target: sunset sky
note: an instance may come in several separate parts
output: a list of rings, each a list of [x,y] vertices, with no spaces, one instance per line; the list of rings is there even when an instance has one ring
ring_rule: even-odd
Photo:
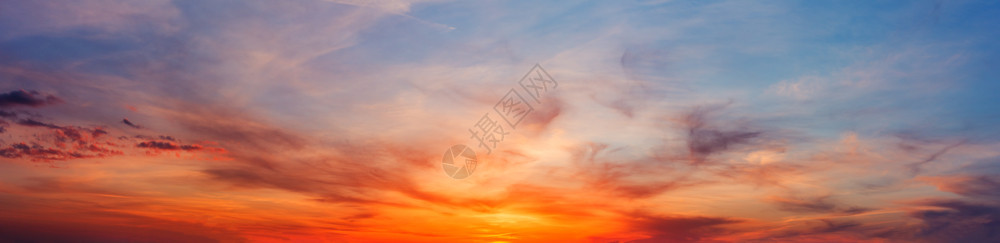
[[[0,242],[620,242],[1000,242],[1000,1],[581,1],[295,0],[92,0],[0,1]],[[469,148],[476,162],[463,180],[448,166],[453,146]],[[476,137],[484,120],[496,122],[504,135],[481,145]],[[518,120],[502,116],[510,104],[523,105]],[[526,85],[536,81],[545,88],[534,94]]]

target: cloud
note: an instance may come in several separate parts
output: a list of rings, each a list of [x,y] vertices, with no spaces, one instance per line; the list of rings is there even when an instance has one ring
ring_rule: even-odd
[[[902,220],[897,221],[867,220],[862,219],[854,220],[841,217],[823,218],[805,221],[794,221],[790,224],[765,231],[766,237],[753,239],[753,242],[843,242],[887,240],[891,242],[924,242],[928,243],[947,242],[994,242],[1000,239],[995,230],[1000,229],[1000,207],[994,204],[980,204],[948,199],[932,199],[908,203],[919,208],[908,210],[907,215],[917,222]]]
[[[213,180],[244,189],[273,188],[314,195],[320,201],[334,203],[375,203],[387,191],[398,192],[410,199],[432,204],[453,205],[462,203],[438,194],[420,189],[412,182],[410,170],[424,171],[437,168],[422,168],[424,163],[430,160],[432,155],[414,155],[397,152],[410,150],[405,145],[385,144],[367,144],[356,146],[341,146],[326,148],[337,153],[311,158],[297,158],[295,154],[304,150],[284,151],[281,157],[269,156],[280,153],[274,147],[256,154],[241,150],[236,159],[238,163],[215,166],[200,171]],[[409,204],[397,202],[393,205],[402,206]],[[388,160],[395,163],[383,163]],[[296,161],[289,164],[288,160]],[[256,141],[261,144],[266,141]],[[407,163],[394,162],[411,161]]]
[[[179,142],[179,140],[171,136],[161,135],[155,136],[139,135],[135,135],[134,138],[142,139],[147,140],[163,140],[175,142]]]
[[[937,186],[939,190],[950,192],[973,198],[985,198],[1000,199],[1000,175],[994,174],[988,174],[986,175],[943,176],[937,177],[931,177],[919,178],[922,180],[927,181]]]
[[[136,147],[149,149],[156,150],[174,150],[191,151],[208,150],[212,150],[218,152],[224,151],[223,149],[219,148],[206,147],[202,145],[198,144],[180,144],[170,141],[160,141],[154,140],[152,141],[144,141],[137,144],[136,143]]]
[[[966,141],[960,141],[953,144],[944,147],[930,155],[926,159],[920,160],[922,161],[912,163],[909,165],[911,173],[918,174],[922,171],[922,167],[927,164],[936,161],[940,157],[944,155],[949,151],[964,144]]]
[[[61,127],[53,124],[37,121],[33,119],[22,119],[17,122],[17,124],[26,126],[37,127],[43,127],[57,129],[63,128]]]
[[[123,154],[123,152],[95,144],[91,144],[82,148],[78,147],[73,149],[65,149],[46,147],[36,144],[30,145],[23,143],[16,143],[4,148],[0,148],[0,156],[11,159],[22,158],[27,158],[33,161],[47,162],[89,158],[101,158],[110,156]]]
[[[90,158],[103,158],[125,154],[121,146],[106,139],[111,132],[102,127],[93,127],[61,126],[28,118],[20,120],[16,123],[22,126],[48,128],[47,133],[34,134],[28,142],[18,142],[10,145],[0,150],[0,156],[8,158],[24,158],[34,161],[48,162]],[[176,139],[171,136],[160,135],[157,140],[139,142],[135,147],[148,149],[155,151],[167,151],[171,150],[186,151],[205,151],[220,154],[225,153],[226,149],[215,147],[209,147],[199,144],[178,144]],[[0,129],[5,129],[7,124],[5,120],[1,122]],[[137,134],[137,138],[153,138]]]
[[[73,203],[55,203],[40,199],[31,204],[14,207],[9,203],[17,203],[5,199],[3,210],[16,210],[20,213],[10,214],[0,217],[0,241],[19,242],[33,242],[37,241],[56,242],[90,241],[113,242],[217,242],[221,241],[232,242],[243,242],[248,240],[231,229],[201,224],[189,221],[166,219],[141,215],[137,213],[108,210],[98,210],[91,208],[83,208]],[[44,206],[74,209],[73,213],[79,217],[66,217],[65,210],[48,210]],[[137,204],[145,204],[142,202],[133,202]],[[77,218],[86,216],[86,219]]]
[[[745,144],[749,144],[762,135],[762,131],[744,127],[740,127],[730,128],[722,127],[710,119],[713,112],[717,112],[726,106],[717,106],[696,107],[688,113],[681,117],[680,121],[687,131],[687,139],[688,151],[693,164],[703,164],[710,155],[723,152],[736,146]]]
[[[800,221],[794,221],[790,224],[775,228],[769,231],[761,232],[767,235],[764,237],[751,239],[747,242],[866,242],[879,237],[873,237],[872,234],[883,232],[886,228],[883,226],[877,226],[855,221],[835,218],[820,218],[820,219]],[[892,229],[899,227],[898,225],[891,225]]]
[[[22,125],[49,128],[48,133],[35,134],[30,142],[20,142],[14,143],[0,150],[0,156],[8,158],[26,158],[32,161],[46,162],[88,158],[102,158],[125,154],[115,144],[101,140],[110,133],[101,127],[88,128],[67,126],[58,126],[27,119],[18,123]]]
[[[0,10],[0,22],[13,24],[4,26],[9,31],[5,33],[5,38],[25,36],[63,33],[81,29],[99,30],[111,33],[116,33],[122,31],[143,31],[173,29],[173,25],[179,24],[174,20],[178,13],[170,1],[162,0],[135,2],[108,0],[85,0],[81,1],[61,1],[46,3],[24,2],[11,5],[7,8]],[[103,9],[101,14],[93,14],[90,9]]]
[[[756,163],[748,164],[730,164],[724,165],[720,168],[713,168],[712,171],[720,176],[741,182],[750,183],[759,186],[774,186],[783,187],[790,177],[797,176],[804,174],[810,173],[810,167],[789,163],[774,162],[776,163],[760,164]]]
[[[199,150],[203,148],[202,146],[198,145],[179,145],[175,143],[171,142],[161,141],[145,141],[138,144],[135,146],[142,148],[160,149],[167,150]]]
[[[94,138],[97,138],[103,135],[107,135],[110,133],[103,128],[99,127],[96,128],[92,129],[91,134]]]
[[[1000,206],[988,204],[977,204],[954,200],[938,200],[925,203],[922,205],[939,207],[945,210],[922,210],[911,213],[910,216],[922,220],[923,224],[913,236],[917,239],[925,239],[930,242],[1000,242]]]
[[[18,90],[5,93],[0,93],[0,107],[6,107],[23,106],[36,107],[53,104],[60,103],[63,101],[54,95],[43,95],[37,91],[32,91]]]
[[[287,175],[280,172],[272,171],[259,170],[251,168],[244,167],[240,168],[212,168],[201,171],[214,180],[230,183],[241,188],[275,188],[299,192],[309,192],[315,190],[323,184],[309,179],[300,177]]]
[[[101,140],[110,133],[102,127],[93,127],[89,128],[72,126],[62,126],[38,121],[27,117],[16,122],[20,126],[47,128],[45,132],[33,134],[26,142],[16,142],[2,149],[0,156],[8,158],[26,158],[32,161],[46,162],[88,158],[101,158],[124,154],[121,150],[117,149],[115,144]]]
[[[27,114],[28,118],[16,120],[15,124],[31,128],[46,128],[41,133],[30,129],[21,129],[11,137],[15,142],[0,148],[2,152],[0,156],[13,159],[23,158],[31,161],[44,162],[63,161],[76,159],[97,158],[104,158],[126,154],[127,148],[109,139],[110,132],[102,126],[93,126],[85,127],[69,125],[59,125],[37,120],[41,115],[24,112],[10,112],[4,111],[0,114],[7,118],[16,118],[21,114]],[[138,135],[136,137],[150,140],[136,143],[137,148],[148,149],[147,154],[173,150],[182,151],[202,151],[218,155],[227,152],[223,148],[207,146],[200,144],[177,144],[178,140],[172,136],[161,135],[155,138]],[[37,92],[21,90],[1,95],[6,106],[40,106],[64,101],[51,95],[44,96]],[[0,119],[0,132],[6,132],[10,123]],[[133,128],[142,128],[127,119],[121,121]],[[124,135],[118,140],[132,140]],[[223,156],[215,159],[225,159]]]
[[[576,180],[580,180],[588,184],[589,188],[597,189],[615,196],[632,199],[638,199],[652,197],[669,191],[701,185],[709,182],[691,178],[691,170],[681,170],[665,165],[667,161],[657,161],[650,158],[619,161],[614,160],[610,153],[609,145],[598,143],[586,143],[570,149],[571,156],[570,160],[575,167],[573,171]]]
[[[829,199],[829,196],[824,196],[806,199],[796,198],[787,198],[772,196],[766,201],[773,203],[783,210],[792,212],[809,213],[831,213],[854,214],[866,212],[872,210],[866,208],[845,206],[834,203]]]
[[[373,8],[392,13],[403,14],[409,11],[411,6],[412,2],[420,2],[418,1],[390,0],[384,1],[357,0],[327,0],[325,1],[333,2],[341,4],[351,5],[360,7]]]
[[[808,100],[814,98],[813,96],[819,94],[824,91],[827,91],[830,87],[829,81],[823,78],[815,76],[805,76],[793,81],[791,80],[785,80],[774,84],[770,87],[769,91],[780,96],[789,97],[798,100]]]
[[[649,235],[649,238],[635,240],[627,242],[634,243],[675,242],[695,242],[710,241],[714,238],[721,236],[732,234],[734,231],[720,227],[741,222],[741,220],[727,218],[715,217],[683,216],[657,216],[639,213],[635,213],[628,219],[631,232],[638,232]]]
[[[17,113],[16,112],[12,112],[1,110],[0,111],[0,117],[7,118],[15,118],[17,117]]]
[[[775,161],[768,164],[754,164],[734,163],[726,154],[730,152],[736,153],[739,149],[756,150],[769,149],[784,150],[782,146],[766,137],[763,129],[748,125],[747,121],[730,121],[720,114],[729,105],[698,106],[680,111],[680,118],[675,120],[680,126],[676,127],[671,126],[665,131],[659,131],[662,137],[676,135],[683,138],[683,144],[665,140],[660,144],[648,144],[641,147],[624,146],[614,147],[607,143],[589,142],[573,146],[568,150],[575,180],[587,183],[588,187],[618,197],[632,199],[648,199],[671,191],[690,190],[726,183],[779,186],[787,180],[784,176],[809,173],[806,166],[792,164]],[[652,153],[631,154],[651,148]]]
[[[142,129],[144,127],[135,124],[126,118],[123,118],[122,123],[130,127],[138,129]]]

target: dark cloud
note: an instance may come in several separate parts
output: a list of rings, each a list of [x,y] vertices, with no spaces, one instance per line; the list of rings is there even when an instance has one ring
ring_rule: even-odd
[[[29,153],[31,149],[28,145],[23,143],[14,144],[7,148],[0,149],[0,156],[8,158],[20,158],[24,154]]]
[[[570,150],[572,161],[575,167],[575,179],[588,183],[591,188],[607,192],[613,195],[631,199],[651,197],[669,191],[706,184],[710,182],[695,179],[691,177],[692,168],[674,165],[650,159],[630,160],[619,160],[613,159],[613,153],[620,149],[610,149],[609,145],[600,143],[587,143]]]
[[[23,143],[16,143],[4,148],[0,148],[0,157],[15,159],[16,158],[26,158],[35,161],[47,162],[52,161],[61,161],[73,159],[104,157],[121,154],[123,152],[93,144],[84,149],[66,149],[47,147],[36,144],[30,145]]]
[[[272,171],[256,170],[252,168],[216,168],[201,171],[215,180],[230,182],[243,188],[278,188],[290,191],[301,192],[308,192],[316,187],[316,182],[300,177],[288,176],[280,172]]]
[[[97,138],[104,135],[108,135],[109,133],[105,130],[103,128],[97,127],[99,128],[94,128],[91,133],[91,136],[95,138]]]
[[[69,126],[60,126],[31,119],[22,119],[16,123],[20,125],[34,127],[41,127],[53,129],[55,135],[55,139],[59,142],[75,142],[81,144],[92,142],[93,139],[103,135],[108,135],[107,131],[100,127],[94,128],[88,128]]]
[[[49,133],[35,134],[29,142],[19,142],[0,148],[0,156],[7,158],[24,158],[34,161],[59,161],[86,158],[100,158],[123,154],[123,152],[116,149],[114,144],[102,142],[98,139],[110,133],[102,127],[89,128],[72,126],[60,126],[31,119],[22,119],[16,123],[24,126],[50,128]]]
[[[557,118],[565,112],[566,104],[560,99],[552,95],[548,95],[543,98],[540,105],[537,106],[535,110],[526,117],[522,123],[518,125],[518,133],[523,132],[527,135],[531,135],[536,136],[547,129]]]
[[[908,215],[920,221],[918,223],[853,221],[838,219],[820,219],[795,225],[788,225],[762,238],[756,239],[750,242],[798,242],[802,241],[819,242],[851,242],[863,239],[883,239],[892,242],[918,242],[933,243],[956,242],[1000,242],[1000,206],[993,204],[980,204],[954,200],[930,200],[913,204],[922,208],[937,208],[935,209],[922,209],[910,212]]]
[[[820,197],[808,200],[799,199],[781,198],[776,197],[770,199],[771,202],[776,204],[781,210],[796,212],[828,212],[833,210],[837,205],[827,202],[827,197]]]
[[[776,205],[780,209],[785,211],[803,213],[830,213],[853,214],[866,212],[872,210],[866,208],[851,206],[846,206],[835,203],[827,196],[820,197],[817,197],[804,199],[800,198],[793,198],[771,197],[768,201]]]
[[[185,145],[167,141],[145,141],[137,144],[136,146],[140,148],[144,148],[164,150],[183,150],[187,151],[198,150],[204,149],[204,146],[196,144],[191,144]]]
[[[913,236],[919,239],[926,239],[931,242],[1000,242],[1000,206],[983,204],[976,204],[954,200],[931,201],[924,205],[939,207],[945,210],[926,210],[914,212],[910,215],[921,220],[924,224]]]
[[[46,207],[51,208],[62,208],[67,205],[55,205],[45,200],[37,200],[48,205],[42,206],[26,205],[15,208],[5,205],[3,211],[18,211],[0,218],[0,242],[244,242],[248,240],[227,229],[173,220],[168,220],[117,212],[108,210],[102,211],[74,211],[75,217],[68,217],[57,212],[42,210]],[[76,218],[85,216],[90,218],[84,219]]]
[[[129,126],[133,128],[140,129],[144,128],[143,127],[136,124],[132,122],[126,118],[123,118],[122,123]]]
[[[740,145],[752,145],[762,138],[762,131],[738,125],[710,116],[726,106],[712,106],[708,107],[697,107],[682,116],[680,120],[683,130],[688,136],[686,147],[672,147],[665,144],[657,149],[656,153],[636,158],[632,157],[617,158],[615,152],[629,153],[632,148],[624,147],[612,148],[609,144],[593,142],[570,148],[571,160],[574,166],[575,179],[588,183],[591,188],[607,192],[613,195],[632,199],[649,197],[659,195],[665,192],[721,182],[702,177],[693,176],[701,171],[708,171],[734,179],[750,179],[759,184],[777,184],[777,181],[768,181],[769,177],[782,174],[800,173],[800,167],[792,165],[772,165],[753,168],[716,163],[710,164],[704,163],[709,155],[721,153]],[[684,163],[673,163],[679,161]]]
[[[857,222],[847,221],[838,221],[827,219],[820,219],[819,221],[823,223],[823,225],[819,227],[813,228],[810,233],[830,233],[846,231],[862,226],[862,224]]]
[[[44,127],[56,129],[63,128],[61,127],[53,124],[41,122],[33,119],[28,118],[30,119],[23,119],[18,121],[17,124],[26,126],[39,127]]]
[[[101,140],[111,134],[102,127],[95,127],[89,128],[73,126],[61,126],[30,119],[21,119],[16,123],[24,126],[50,128],[51,134],[37,134],[28,142],[16,143],[0,149],[0,156],[7,158],[25,158],[34,161],[57,161],[86,158],[100,158],[125,154],[120,149],[121,145]],[[188,151],[206,151],[218,154],[226,153],[225,149],[214,147],[209,147],[199,144],[178,144],[176,139],[171,136],[161,135],[156,137],[137,135],[137,138],[149,140],[140,142],[135,146],[153,150],[152,154],[159,153],[157,151],[171,150]],[[0,130],[4,129],[6,122],[0,121]],[[216,157],[212,159],[227,159],[224,157]],[[123,136],[124,140],[130,140]]]
[[[172,117],[173,121],[195,134],[199,134],[215,141],[239,143],[248,146],[252,146],[255,151],[267,151],[279,148],[297,150],[308,144],[302,136],[287,132],[283,128],[260,123],[239,110],[207,107],[192,104],[176,108],[188,111],[185,116]]]
[[[87,129],[75,127],[62,127],[53,131],[55,131],[56,140],[59,142],[76,142],[82,144],[90,142],[91,138],[84,135],[87,134],[92,134],[92,132],[88,132]]]
[[[178,142],[181,141],[171,136],[163,135],[154,136],[142,135],[135,135],[134,138],[142,139],[147,140],[164,140],[169,141]]]
[[[964,144],[966,141],[962,141],[949,145],[948,145],[938,150],[923,160],[913,163],[909,165],[912,174],[917,174],[921,173],[922,167],[924,165],[935,161],[952,149],[953,149]]]
[[[747,242],[853,242],[861,240],[859,239],[872,238],[867,236],[877,232],[882,227],[874,227],[858,222],[847,220],[823,219],[818,219],[798,222],[792,225],[788,225],[782,229],[768,234],[766,237],[750,240]]]
[[[687,131],[687,142],[689,155],[693,164],[701,164],[711,155],[717,153],[722,152],[735,146],[750,143],[754,139],[762,135],[761,131],[751,129],[744,127],[725,128],[713,122],[710,117],[712,113],[721,110],[725,106],[711,106],[709,107],[697,107],[682,117],[681,120]]]
[[[172,141],[158,140],[141,141],[134,146],[138,148],[147,149],[146,154],[149,155],[155,155],[163,153],[163,152],[176,151],[199,152],[211,157],[205,157],[206,159],[221,160],[228,160],[233,159],[223,155],[228,154],[228,150],[218,147],[208,146],[201,144],[183,144]],[[214,142],[204,142],[207,144],[214,144]]]
[[[655,216],[643,214],[632,214],[630,219],[632,228],[631,231],[650,235],[650,238],[631,241],[628,242],[633,243],[676,242],[693,242],[708,241],[716,237],[727,235],[734,231],[725,229],[720,226],[742,222],[738,220],[726,218],[712,217],[693,217],[671,216]]]
[[[17,113],[16,112],[12,112],[8,111],[0,110],[0,117],[7,118],[15,118],[17,117]]]
[[[36,91],[18,90],[0,94],[0,107],[25,106],[35,107],[63,102],[62,100],[52,95],[43,95]]]

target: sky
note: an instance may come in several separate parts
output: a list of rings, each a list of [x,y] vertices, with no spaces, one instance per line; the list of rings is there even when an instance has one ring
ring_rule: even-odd
[[[636,242],[1000,242],[1000,77],[1000,3],[991,1],[636,1],[212,0],[92,0],[0,1],[0,241],[23,242]]]

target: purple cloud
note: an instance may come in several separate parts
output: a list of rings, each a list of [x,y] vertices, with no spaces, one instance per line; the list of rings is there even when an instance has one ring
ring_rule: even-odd
[[[0,95],[0,107],[26,106],[35,107],[46,105],[54,104],[62,102],[62,100],[55,96],[51,95],[43,95],[37,91],[32,91],[19,90],[1,94]]]

